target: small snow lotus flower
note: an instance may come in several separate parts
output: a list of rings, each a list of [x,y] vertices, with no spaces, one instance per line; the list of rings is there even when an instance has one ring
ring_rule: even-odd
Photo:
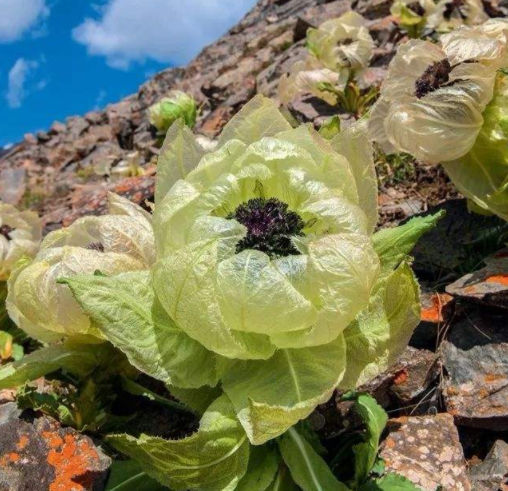
[[[433,0],[396,0],[392,5],[390,11],[401,28],[407,32],[410,38],[416,38],[420,37],[424,28],[426,27],[427,19],[436,9],[436,5]]]
[[[293,66],[290,72],[282,77],[279,84],[279,99],[285,104],[290,103],[299,93],[310,93],[332,105],[339,103],[347,105],[343,93],[350,82],[360,75],[363,69],[367,67],[372,54],[374,43],[365,24],[365,19],[360,15],[354,12],[348,12],[339,18],[326,21],[317,29],[309,29],[307,36],[307,46],[309,54],[306,60],[298,62]]]
[[[160,134],[165,135],[170,126],[178,119],[183,119],[186,125],[193,129],[196,122],[197,114],[197,106],[194,98],[181,91],[172,91],[169,95],[153,105],[148,109],[150,123],[157,129]]]
[[[450,32],[461,26],[473,26],[478,25],[488,20],[489,18],[485,11],[481,0],[440,0],[437,4],[433,12],[428,18],[427,27],[441,33]]]
[[[369,127],[371,136],[386,153],[405,152],[430,163],[442,163],[461,192],[484,209],[489,209],[506,219],[508,211],[506,197],[507,169],[504,154],[505,133],[506,89],[505,75],[498,70],[508,65],[507,51],[508,21],[493,19],[479,26],[459,29],[442,37],[439,45],[417,40],[410,41],[400,47],[390,66],[381,90],[381,97],[372,111]]]
[[[154,241],[150,215],[138,206],[119,196],[110,193],[109,200],[110,215],[87,217],[79,219],[67,228],[52,232],[46,236],[34,260],[26,262],[13,271],[8,283],[7,309],[10,316],[17,325],[31,336],[43,342],[51,342],[66,338],[87,342],[99,341],[100,337],[88,318],[82,311],[66,285],[57,284],[57,280],[63,276],[68,277],[80,274],[93,274],[98,270],[101,274],[112,275],[128,271],[147,270],[154,261]]]
[[[30,211],[19,211],[12,205],[0,202],[0,281],[6,281],[17,261],[24,257],[34,257],[38,250],[40,245],[42,231],[41,222],[37,214]]]

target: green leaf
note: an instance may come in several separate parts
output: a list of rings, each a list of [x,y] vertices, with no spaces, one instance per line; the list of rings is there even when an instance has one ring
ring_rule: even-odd
[[[112,464],[109,479],[105,491],[163,491],[168,489],[160,484],[155,480],[149,477],[141,468],[137,461],[131,460],[125,461],[116,461]]]
[[[246,104],[229,122],[224,128],[219,140],[219,148],[227,142],[234,139],[239,140],[246,144],[250,144],[263,138],[274,136],[281,132],[290,130],[291,126],[282,115],[273,101],[259,94]]]
[[[68,343],[66,344],[56,345],[43,348],[28,355],[19,360],[4,366],[0,368],[0,389],[13,388],[34,380],[60,369],[64,369],[73,374],[80,376],[85,376],[92,372],[99,362],[101,357],[107,354],[112,348],[107,345],[75,345]]]
[[[310,415],[317,405],[328,400],[341,379],[345,369],[345,345],[342,335],[334,341],[324,345],[302,349],[279,350],[270,359],[261,361],[253,360],[239,360],[226,362],[222,370],[222,383],[223,389],[235,406],[239,418],[253,444],[261,444],[280,435],[299,421]]]
[[[355,455],[355,482],[359,485],[365,481],[375,465],[377,458],[380,438],[388,420],[388,416],[382,407],[377,404],[376,400],[367,394],[359,394],[355,401],[355,409],[362,419],[366,426],[366,432],[364,436],[364,442],[354,446],[353,448]]]
[[[339,116],[332,116],[323,124],[319,130],[319,134],[324,138],[328,140],[331,140],[340,133],[341,129],[341,121]]]
[[[346,485],[338,481],[324,460],[318,455],[310,444],[297,432],[295,428],[292,428],[277,441],[284,460],[290,471],[293,480],[301,487],[303,491],[351,491]]]
[[[445,211],[443,210],[433,215],[429,215],[422,217],[417,217],[412,219],[404,225],[394,228],[389,228],[381,230],[373,236],[374,245],[375,249],[379,256],[381,263],[382,275],[390,274],[410,253],[422,235],[434,228],[439,220],[444,216]]]
[[[176,411],[185,413],[192,412],[192,410],[181,404],[172,400],[163,397],[153,392],[134,381],[126,377],[122,377],[121,382],[122,388],[128,393],[137,396],[144,397],[152,401],[166,406]]]
[[[381,478],[367,482],[360,489],[360,491],[423,491],[409,480],[402,476],[397,474],[391,473]]]
[[[236,491],[265,491],[274,480],[278,469],[279,461],[279,457],[274,447],[265,446],[252,447],[248,468],[246,474],[237,486]]]
[[[300,489],[293,480],[289,471],[287,467],[284,465],[280,466],[274,480],[271,485],[268,489],[268,491],[300,491]]]
[[[200,160],[205,153],[202,148],[198,145],[192,132],[185,124],[183,120],[180,119],[172,125],[168,131],[159,155],[157,169],[157,176],[155,194],[155,204],[160,203],[172,186],[180,179],[184,179],[190,171],[194,169],[198,164]]]
[[[197,389],[184,389],[174,386],[169,386],[167,387],[173,397],[182,402],[185,406],[190,408],[197,413],[201,415],[205,413],[210,404],[224,393],[219,385],[215,387],[204,386]]]
[[[108,435],[106,441],[131,458],[137,460],[142,468],[147,474],[175,491],[194,489],[209,491],[233,491],[247,471],[249,456],[249,443],[244,431],[236,417],[234,409],[227,397],[222,396],[212,404],[202,418],[199,431],[188,438],[174,441],[143,435],[138,438],[127,435]]]
[[[338,386],[343,390],[353,389],[362,385],[393,365],[405,349],[413,332],[420,320],[419,285],[408,263],[404,262],[392,274],[380,281],[372,298],[370,304],[344,332],[347,346],[347,365],[346,374]]]
[[[116,347],[126,355],[132,365],[147,374],[168,384],[172,384],[186,388],[195,388],[205,385],[215,386],[217,382],[215,367],[215,355],[185,334],[171,319],[160,305],[154,294],[150,281],[150,273],[148,271],[122,274],[112,277],[88,276],[82,275],[63,280],[69,287],[84,311],[88,314],[102,334]]]

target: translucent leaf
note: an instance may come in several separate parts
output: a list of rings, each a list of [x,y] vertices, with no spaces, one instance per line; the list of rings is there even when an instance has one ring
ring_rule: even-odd
[[[80,305],[107,339],[116,347],[126,354],[131,364],[143,372],[168,384],[173,384],[188,388],[195,388],[204,385],[216,386],[217,380],[215,365],[215,355],[190,338],[169,318],[156,299],[150,283],[150,272],[120,274],[114,277],[94,276],[78,276],[64,280]]]
[[[186,126],[182,120],[178,120],[172,125],[167,134],[159,155],[157,169],[157,174],[155,194],[155,200],[156,204],[160,203],[164,197],[174,184],[180,179],[184,179],[190,171],[196,167],[205,152],[197,143],[191,130]]]
[[[280,435],[300,420],[305,418],[314,410],[317,405],[328,400],[341,379],[345,369],[345,348],[343,339],[341,335],[335,342],[307,349],[279,350],[267,361],[230,361],[223,369],[222,381],[224,390],[233,403],[243,426],[253,444],[261,444]]]
[[[264,446],[260,447],[252,447],[247,471],[245,475],[238,485],[235,491],[266,491],[273,481],[278,470],[279,462],[279,456],[273,447]]]
[[[176,491],[192,489],[210,491],[233,491],[246,472],[249,458],[249,443],[244,431],[236,418],[235,412],[227,397],[223,396],[212,404],[202,418],[198,432],[184,439],[173,441],[141,434],[139,438],[127,435],[108,435],[106,441],[131,458],[138,461],[143,471],[163,484]]]
[[[373,232],[377,224],[378,218],[378,192],[377,179],[374,161],[374,150],[372,145],[369,140],[368,128],[368,124],[366,120],[360,120],[337,135],[331,143],[337,151],[347,159],[350,164],[356,182],[361,206],[368,219],[370,232]]]
[[[385,228],[373,235],[374,247],[380,259],[381,263],[382,276],[389,274],[407,257],[415,246],[422,235],[434,228],[439,220],[444,216],[445,212],[441,211],[436,214],[413,218],[403,225],[393,228]]]
[[[294,480],[303,491],[351,491],[346,485],[338,481],[324,460],[319,456],[308,442],[293,428],[292,428],[277,441],[284,460],[290,471],[291,475]]]
[[[379,282],[369,305],[346,330],[344,334],[347,346],[347,371],[339,386],[345,390],[357,387],[367,382],[393,365],[405,349],[413,332],[420,320],[419,286],[410,267],[404,261],[394,273]]]
[[[223,130],[219,140],[219,146],[223,145],[230,140],[236,139],[248,144],[255,142],[266,136],[274,136],[280,132],[290,130],[291,126],[282,115],[273,101],[265,97],[258,95],[245,105],[229,122]]]
[[[90,373],[97,365],[101,356],[108,352],[109,346],[97,346],[75,345],[68,343],[66,344],[56,345],[42,348],[24,357],[20,360],[0,367],[0,389],[14,388],[37,379],[48,374],[63,368],[65,370],[75,375],[84,376]]]

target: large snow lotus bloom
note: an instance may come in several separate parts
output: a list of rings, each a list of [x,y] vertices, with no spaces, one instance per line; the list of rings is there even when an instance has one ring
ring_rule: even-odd
[[[481,0],[440,0],[437,4],[433,12],[428,18],[427,27],[441,33],[450,32],[462,26],[473,26],[478,25],[488,20],[489,18],[485,11]]]
[[[257,444],[277,436],[312,412],[316,405],[328,399],[336,387],[352,388],[387,367],[404,347],[418,319],[418,287],[403,257],[408,246],[372,235],[377,219],[377,190],[372,151],[363,122],[344,131],[330,144],[308,125],[293,130],[272,102],[259,96],[246,105],[224,128],[217,150],[205,154],[190,131],[180,123],[170,128],[159,159],[154,218],[157,258],[151,275],[134,273],[114,277],[81,277],[68,281],[73,292],[105,337],[126,354],[134,366],[176,388],[187,389],[220,385],[233,404],[250,440]]]
[[[6,281],[17,261],[25,256],[30,257],[34,257],[39,248],[42,232],[41,222],[37,214],[30,211],[18,211],[14,206],[4,203],[0,203],[0,281]]]
[[[121,197],[111,194],[109,198],[110,215],[95,217],[86,217],[79,219],[69,227],[48,234],[43,241],[40,250],[33,261],[24,263],[12,273],[8,283],[7,309],[14,322],[31,336],[45,342],[50,342],[65,338],[87,341],[91,341],[100,336],[92,326],[90,320],[82,311],[66,285],[57,284],[58,278],[73,276],[79,274],[93,274],[97,271],[107,275],[115,275],[122,272],[148,269],[154,260],[154,240],[149,215],[138,206]]]
[[[332,105],[336,104],[338,99],[336,92],[344,90],[347,84],[367,66],[372,55],[374,43],[365,24],[365,19],[360,15],[354,12],[348,12],[338,18],[327,21],[317,29],[309,29],[307,36],[307,47],[309,51],[309,55],[305,61],[296,62],[289,73],[281,77],[279,88],[279,99],[286,104],[292,100],[298,93],[310,93]]]
[[[443,163],[454,181],[464,194],[483,208],[487,208],[487,200],[503,201],[507,180],[506,162],[501,150],[505,140],[504,129],[505,76],[497,70],[508,65],[507,54],[507,41],[508,23],[504,20],[491,20],[478,27],[461,29],[443,36],[439,45],[423,41],[414,40],[402,45],[389,67],[388,75],[381,89],[381,97],[372,111],[370,130],[372,138],[387,152],[404,151],[430,163]],[[500,214],[497,204],[493,211]],[[487,159],[485,152],[490,146]]]
[[[196,101],[192,97],[181,91],[173,91],[166,97],[165,97],[150,107],[148,111],[150,123],[157,129],[160,134],[165,134],[171,125],[180,118],[184,120],[185,124],[192,128],[195,125],[197,116],[197,108]]]

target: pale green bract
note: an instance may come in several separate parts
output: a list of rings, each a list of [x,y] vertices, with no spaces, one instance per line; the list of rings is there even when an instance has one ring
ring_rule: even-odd
[[[207,399],[214,393],[209,388],[218,385],[228,397],[250,442],[258,446],[280,435],[328,399],[336,387],[353,388],[383,370],[399,356],[418,321],[418,286],[405,259],[421,234],[435,225],[436,217],[414,220],[399,233],[397,229],[373,235],[377,219],[377,191],[372,150],[363,121],[327,141],[309,126],[292,129],[271,100],[258,96],[245,106],[224,129],[217,150],[208,154],[195,144],[191,131],[179,122],[170,129],[159,158],[154,224],[157,258],[149,276],[144,272],[123,273],[114,277],[74,276],[64,281],[100,333],[123,352],[135,367],[175,388],[174,393],[199,411],[203,406],[200,397]],[[302,230],[288,239],[284,255],[238,245],[252,231],[236,219],[235,210],[254,199],[260,204],[275,198],[301,219]]]
[[[119,196],[110,194],[109,199],[110,214],[105,216],[80,218],[69,227],[49,233],[43,241],[40,249],[33,261],[24,261],[13,272],[8,282],[9,291],[6,302],[8,312],[11,318],[17,325],[31,336],[43,342],[56,342],[63,339],[86,342],[100,342],[104,339],[92,324],[73,297],[67,286],[56,283],[59,278],[85,274],[92,275],[97,271],[107,275],[114,275],[128,271],[147,270],[154,261],[155,253],[151,216],[140,207]]]
[[[150,107],[148,113],[150,122],[161,134],[165,134],[172,124],[179,119],[182,119],[186,125],[192,128],[195,125],[197,116],[197,104],[193,97],[181,91],[172,91],[165,97]]]

